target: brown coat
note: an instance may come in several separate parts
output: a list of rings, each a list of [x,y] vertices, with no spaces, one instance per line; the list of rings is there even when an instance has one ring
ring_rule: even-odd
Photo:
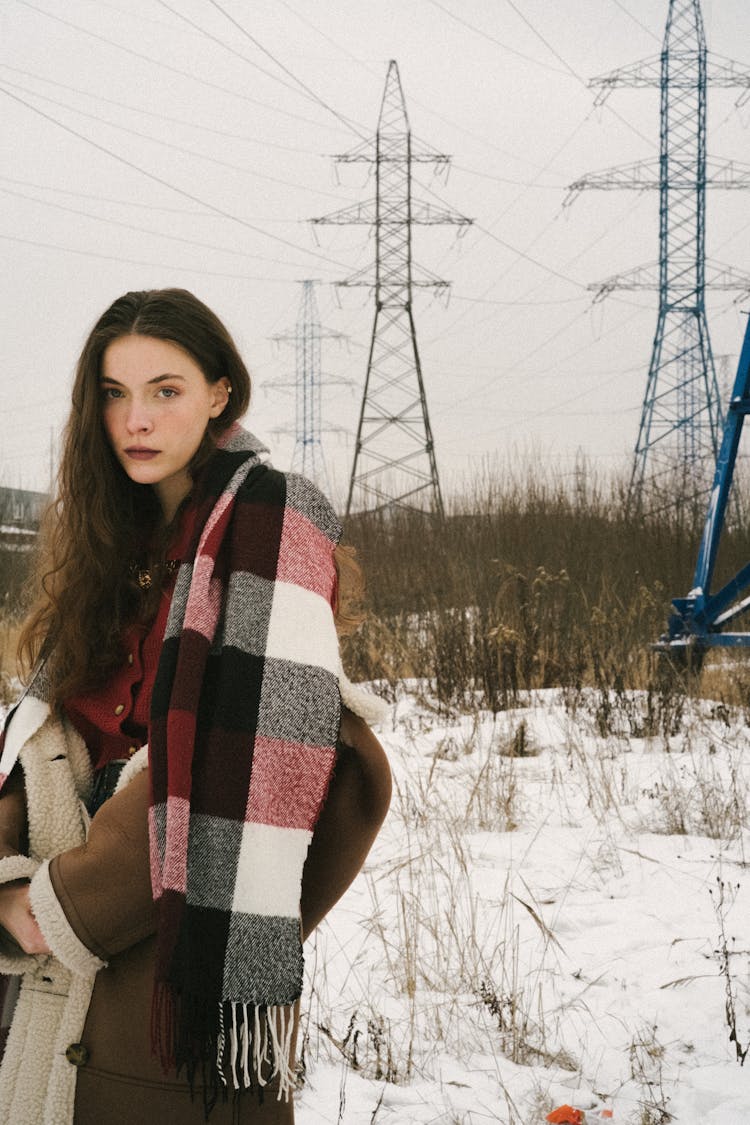
[[[155,940],[155,916],[150,887],[147,826],[148,776],[145,770],[105,804],[94,817],[86,844],[63,853],[50,863],[50,879],[70,926],[85,946],[108,964],[98,972],[76,1062],[78,1066],[74,1125],[190,1125],[204,1120],[200,1083],[192,1102],[186,1081],[164,1074],[150,1051],[150,1019]],[[302,924],[305,938],[348,887],[362,865],[386,813],[390,798],[390,772],[381,746],[364,721],[345,710],[342,722],[338,759],[329,794],[314,834],[303,873]],[[211,1116],[211,1125],[258,1122],[270,1125],[290,1125],[294,1120],[292,1103],[279,1102],[270,1089],[261,1106],[253,1096],[242,1095],[239,1116],[232,1116],[232,1104],[219,1102]],[[23,798],[17,787],[0,799],[0,847],[15,851],[23,841]]]

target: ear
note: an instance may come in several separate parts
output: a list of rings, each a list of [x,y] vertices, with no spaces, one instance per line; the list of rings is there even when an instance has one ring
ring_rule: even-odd
[[[211,384],[212,399],[210,409],[210,417],[215,418],[219,416],[225,408],[229,400],[230,392],[228,379],[222,378],[215,383]]]

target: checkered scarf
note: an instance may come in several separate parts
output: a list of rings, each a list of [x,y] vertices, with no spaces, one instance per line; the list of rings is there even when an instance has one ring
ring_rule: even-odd
[[[194,541],[178,572],[153,694],[149,749],[152,791],[149,819],[152,887],[158,910],[157,963],[152,1028],[153,1043],[165,1064],[186,1065],[190,1077],[210,1060],[223,1085],[262,1087],[270,1075],[279,1075],[279,1097],[288,1095],[294,1081],[289,1069],[294,1004],[302,988],[300,901],[302,867],[333,768],[340,716],[339,655],[332,610],[335,587],[333,551],[341,531],[334,512],[314,486],[299,476],[277,472],[264,463],[258,442],[236,425],[212,458],[197,486]],[[219,1089],[214,1078],[208,1109]]]

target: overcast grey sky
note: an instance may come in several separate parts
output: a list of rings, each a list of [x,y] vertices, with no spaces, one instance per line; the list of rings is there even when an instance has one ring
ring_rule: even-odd
[[[454,160],[447,182],[420,165],[414,194],[449,206],[477,221],[460,241],[452,228],[416,228],[413,251],[419,264],[454,283],[448,307],[424,293],[416,299],[417,329],[440,471],[447,492],[495,456],[542,459],[556,472],[570,473],[579,450],[604,471],[627,464],[635,441],[656,317],[655,292],[620,293],[594,306],[587,284],[657,258],[658,195],[654,192],[586,192],[565,208],[566,186],[584,173],[658,154],[658,90],[619,90],[598,110],[587,79],[660,52],[668,0],[587,0],[551,5],[543,0],[317,0],[3,0],[0,10],[2,320],[3,362],[0,378],[0,475],[4,483],[46,488],[52,449],[65,416],[72,369],[87,329],[112,298],[129,289],[181,284],[215,307],[234,333],[256,378],[249,425],[272,444],[279,467],[288,465],[293,438],[275,432],[294,421],[292,391],[272,388],[293,378],[294,351],[270,338],[294,329],[302,279],[315,277],[322,321],[351,342],[324,346],[324,368],[354,381],[351,389],[333,386],[324,395],[325,420],[346,432],[325,437],[326,455],[340,489],[348,474],[372,320],[372,294],[361,289],[336,293],[332,283],[365,267],[375,251],[367,228],[310,228],[309,219],[371,197],[375,186],[361,166],[335,168],[332,158],[374,133],[389,59],[397,59],[414,135]],[[750,192],[712,191],[708,207],[708,255],[750,273]],[[735,109],[736,91],[709,92],[709,153],[750,163],[750,104]],[[750,68],[750,11],[742,0],[703,3],[709,49]],[[732,292],[708,298],[713,348],[730,382],[745,322]]]

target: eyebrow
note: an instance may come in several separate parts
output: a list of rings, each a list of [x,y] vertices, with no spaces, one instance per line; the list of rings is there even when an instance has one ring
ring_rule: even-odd
[[[166,373],[154,377],[148,381],[147,385],[157,384],[167,380],[176,380],[186,381],[183,375]],[[100,383],[106,383],[121,387],[125,385],[115,379],[107,376],[100,376]]]

